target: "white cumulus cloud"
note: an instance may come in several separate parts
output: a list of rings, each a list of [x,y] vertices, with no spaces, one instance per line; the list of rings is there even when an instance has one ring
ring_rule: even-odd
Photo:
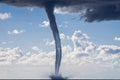
[[[14,48],[0,48],[0,64],[10,64],[16,62],[18,59],[22,57],[22,52],[20,48],[18,47]]]
[[[97,52],[98,52],[96,56],[95,57],[95,61],[97,61],[99,63],[105,64],[103,63],[108,64],[112,65],[117,66],[115,65],[120,66],[119,64],[120,60],[119,61],[120,57],[120,47],[119,46],[111,45],[101,45],[97,48]]]
[[[11,14],[9,13],[0,13],[0,20],[5,20],[10,18],[11,16]]]
[[[62,56],[63,54],[62,60],[62,64],[74,64],[79,65],[87,63],[107,64],[116,66],[120,66],[119,64],[120,62],[119,57],[120,59],[120,48],[119,46],[111,45],[103,45],[97,46],[92,42],[87,34],[83,33],[79,30],[78,30],[74,32],[71,37],[71,41],[73,44],[73,46],[66,44],[68,45],[63,45],[62,50]],[[55,60],[55,55],[56,55],[54,50],[50,51],[47,52],[36,46],[33,46],[32,48],[33,52],[27,52],[26,55],[21,56],[21,54],[23,54],[20,48],[16,48],[10,49],[12,48],[6,49],[0,49],[0,58],[1,63],[5,63],[6,59],[9,63],[14,61],[15,62],[18,64],[29,64],[40,65],[44,65],[48,64],[53,65]],[[50,41],[46,40],[45,44],[51,46],[55,45],[54,39],[53,41]],[[16,57],[17,55],[17,59]]]
[[[11,31],[8,31],[8,34],[11,35],[17,35],[25,32],[25,30],[19,30],[15,29]]]
[[[63,40],[66,38],[65,34],[61,33],[60,35],[60,39]]]
[[[120,41],[120,37],[115,37],[114,40],[119,41]]]
[[[40,25],[40,26],[45,27],[49,27],[50,23],[49,25],[49,21],[43,21]]]
[[[34,47],[33,45],[32,50],[40,52],[41,50],[39,47],[35,46]]]
[[[64,65],[64,69],[63,72],[72,73],[72,72],[76,75],[73,76],[78,76],[82,73],[79,74],[79,73],[82,69],[84,74],[81,75],[90,75],[88,76],[90,77],[96,75],[101,75],[99,76],[100,78],[102,74],[103,75],[107,74],[105,77],[109,77],[108,76],[109,69],[108,68],[112,67],[111,72],[112,74],[113,70],[113,67],[117,67],[119,70],[120,66],[120,47],[115,45],[102,45],[96,46],[91,40],[90,42],[90,37],[86,34],[80,31],[81,30],[76,30],[72,35],[70,38],[71,38],[71,41],[74,46],[68,45],[63,45],[62,50],[62,63],[61,69],[62,71]],[[11,64],[15,63],[19,65],[35,65],[39,66],[40,65],[49,66],[53,66],[55,63],[55,50],[49,51],[48,52],[43,50],[40,48],[36,46],[34,46],[30,48],[32,48],[33,52],[27,52],[27,53],[23,55],[23,51],[18,47],[14,48],[0,48],[0,65],[7,64]],[[50,45],[55,45],[54,40],[53,41],[49,41],[45,44]],[[30,70],[33,69],[33,73],[35,69],[38,69],[36,70],[37,72],[39,68],[31,68]],[[91,73],[94,69],[96,73],[92,74]],[[76,71],[70,71],[70,69],[75,69]],[[28,67],[25,69],[27,72]],[[105,71],[107,68],[108,70],[107,72]],[[18,70],[21,69],[19,66]],[[70,65],[66,67],[65,67],[66,65]],[[113,73],[116,73],[116,69],[115,72]],[[69,69],[69,70],[66,69],[70,68]],[[102,73],[106,72],[105,73],[105,74]],[[88,74],[86,73],[90,73],[90,74]],[[86,71],[84,70],[87,69]],[[115,75],[114,76],[116,79]],[[119,76],[118,74],[117,76]],[[97,67],[98,66],[100,67]],[[77,67],[79,68],[76,68]],[[23,72],[24,74],[24,71]],[[67,72],[68,71],[70,72]]]
[[[74,32],[71,38],[72,42],[73,40],[74,47],[74,51],[78,53],[81,53],[90,54],[94,52],[95,46],[90,40],[90,39],[87,34],[82,33],[80,30],[78,30]]]

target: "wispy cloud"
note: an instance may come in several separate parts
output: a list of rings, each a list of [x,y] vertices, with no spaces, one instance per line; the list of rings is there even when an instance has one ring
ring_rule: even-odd
[[[55,45],[55,41],[54,40],[50,41],[49,40],[45,40],[45,45],[48,46],[54,46]]]
[[[60,35],[60,39],[63,40],[66,38],[65,34],[61,33]]]
[[[44,27],[49,27],[50,26],[49,21],[44,21],[40,24],[38,25]]]
[[[34,8],[35,7],[28,7],[27,9],[32,12],[33,12]]]
[[[0,43],[4,45],[5,44],[15,43],[12,41],[4,41]]]
[[[25,32],[25,30],[19,30],[15,29],[11,31],[8,31],[8,34],[11,35],[16,35],[21,34]]]
[[[7,42],[1,42],[1,44],[7,44]]]
[[[116,41],[120,41],[120,37],[115,37],[114,40]]]
[[[58,26],[61,28],[67,28],[69,23],[66,21],[64,22]]]
[[[42,50],[38,47],[36,46],[35,45],[34,47],[33,45],[32,50],[39,52]]]
[[[0,20],[5,20],[11,18],[11,14],[9,13],[0,13]]]

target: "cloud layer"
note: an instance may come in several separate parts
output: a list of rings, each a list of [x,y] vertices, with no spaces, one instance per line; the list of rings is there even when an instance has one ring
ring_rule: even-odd
[[[91,40],[90,42],[90,38],[87,34],[83,33],[79,30],[77,30],[72,34],[71,39],[64,38],[63,40],[68,40],[72,42],[73,43],[73,47],[72,47],[69,45],[63,45],[62,49],[63,53],[62,64],[74,64],[79,65],[89,63],[104,64],[111,66],[115,66],[119,67],[120,65],[119,66],[120,59],[119,61],[120,55],[120,48],[119,46],[111,45],[104,45],[96,46]],[[34,51],[32,52],[27,52],[25,55],[23,52],[19,47],[13,48],[0,48],[0,62],[1,66],[3,64],[22,64],[39,65],[54,65],[55,52],[54,50],[52,51],[47,52],[36,46],[33,46],[31,49]],[[49,45],[49,41],[46,45],[46,46]],[[50,46],[55,46],[53,45],[52,45]]]
[[[7,48],[3,49],[5,48],[0,48],[0,64],[4,64],[2,65],[9,64],[16,63],[17,60],[22,57],[22,52],[20,48],[16,47],[17,48]]]
[[[120,69],[119,71],[120,65],[120,48],[119,46],[111,45],[105,45],[95,46],[95,44],[91,41],[89,36],[79,30],[75,30],[70,39],[64,38],[63,40],[70,40],[73,46],[69,45],[63,45],[62,49],[63,53],[62,64],[61,69],[62,75],[69,77],[70,79],[75,78],[81,78],[85,79],[89,78],[94,79],[92,78],[98,79],[98,78],[100,79],[101,77],[107,79],[115,79],[119,78]],[[31,52],[24,53],[19,47],[13,48],[0,48],[0,72],[2,73],[0,76],[2,78],[7,78],[11,79],[15,78],[19,79],[19,78],[23,79],[24,78],[32,78],[30,79],[36,78],[40,79],[41,78],[48,78],[48,74],[49,76],[53,71],[54,73],[55,52],[54,50],[50,51],[45,51],[42,49],[36,46],[32,46],[31,48]],[[55,45],[51,45],[50,47],[53,46]],[[94,74],[93,72],[94,70]]]
[[[7,0],[0,0],[0,3],[4,3],[17,6],[22,7],[29,7],[33,6],[38,7],[45,7],[46,5],[49,6],[55,5],[56,9],[55,11],[58,13],[60,12],[61,13],[82,13],[82,18],[86,19],[84,20],[90,22],[95,21],[110,20],[119,20],[120,18],[120,1],[118,0],[74,0],[76,1],[72,0],[38,0],[40,1],[30,0],[28,1],[24,0],[20,1],[22,0],[11,0],[13,1]]]

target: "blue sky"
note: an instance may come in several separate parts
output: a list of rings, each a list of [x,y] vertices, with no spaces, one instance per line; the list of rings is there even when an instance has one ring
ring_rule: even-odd
[[[20,8],[6,5],[0,4],[0,54],[2,55],[7,54],[14,56],[11,58],[15,58],[16,63],[15,61],[11,59],[10,60],[8,59],[12,57],[5,57],[6,61],[5,59],[7,65],[3,64],[4,60],[0,60],[1,65],[5,65],[6,69],[10,69],[7,67],[12,65],[10,64],[16,64],[14,63],[21,64],[31,64],[35,62],[37,64],[41,63],[40,61],[48,65],[49,61],[48,60],[54,61],[54,54],[55,56],[54,49],[54,42],[51,30],[50,29],[48,19],[44,10],[45,9],[35,8]],[[98,78],[102,77],[99,75],[103,75],[102,72],[103,68],[106,69],[106,73],[114,71],[113,72],[113,78],[117,77],[119,77],[118,74],[114,74],[116,69],[120,69],[119,61],[120,53],[120,27],[120,22],[118,21],[106,21],[98,22],[88,23],[83,20],[84,19],[80,20],[80,15],[78,14],[59,14],[55,13],[56,18],[60,34],[61,34],[61,39],[63,48],[63,52],[66,58],[76,60],[74,61],[79,63],[76,63],[72,62],[69,64],[76,64],[80,63],[80,65],[73,66],[73,67],[77,67],[77,69],[83,64],[87,63],[92,62],[88,67],[93,65],[93,63],[97,66],[96,64],[99,63],[104,66],[99,70],[101,73],[96,74],[96,76],[92,76],[91,78]],[[86,75],[89,79],[91,74],[87,74],[88,72],[87,70],[85,74],[80,74],[83,76],[78,76],[79,72],[78,71],[77,77],[82,78],[86,77]],[[104,78],[112,78],[108,73],[108,76],[102,76]],[[68,61],[64,57],[63,59],[63,64]],[[7,73],[4,74],[6,75],[1,76],[1,78],[8,77]],[[48,57],[50,54],[50,58],[45,59],[47,58],[41,57],[47,55]],[[89,56],[86,56],[85,59],[84,59],[79,56],[84,56],[84,54]],[[44,59],[42,60],[37,60],[39,57]],[[19,58],[17,60],[15,56],[16,54]],[[75,55],[80,58],[81,59],[76,59]],[[52,61],[49,65],[54,65]],[[110,67],[107,71],[106,66]],[[116,72],[120,74],[120,71]],[[20,54],[21,54],[22,52],[22,58]],[[33,59],[35,56],[36,60],[34,59]],[[94,57],[96,59],[91,59]],[[35,77],[39,77],[37,76],[32,76]],[[82,59],[83,63],[81,63]],[[97,69],[98,68],[102,66],[97,67]],[[65,73],[66,75],[67,77],[67,73]],[[38,56],[41,55],[42,53],[42,56]],[[114,65],[115,67],[113,70]],[[67,53],[72,53],[70,54]],[[97,53],[98,55],[95,54]],[[1,69],[3,68],[2,66]],[[64,70],[63,73],[64,75]]]

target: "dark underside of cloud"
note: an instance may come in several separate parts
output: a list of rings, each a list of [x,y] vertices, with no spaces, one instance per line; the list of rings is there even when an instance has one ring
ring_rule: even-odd
[[[84,16],[86,19],[86,21],[90,22],[95,21],[109,20],[119,20],[120,18],[120,5],[104,5],[102,6],[98,7],[100,6],[96,7],[91,8],[93,9],[87,9],[87,10]]]
[[[111,20],[119,20],[120,18],[120,0],[0,0],[0,3],[4,3],[17,6],[21,7],[30,6],[41,7],[45,7],[46,5],[53,6],[57,8],[66,8],[66,11],[68,10],[67,8],[69,8],[69,11],[68,12],[80,13],[83,9],[85,11],[83,15],[82,14],[82,18],[86,19],[84,20],[90,22],[96,21]]]

